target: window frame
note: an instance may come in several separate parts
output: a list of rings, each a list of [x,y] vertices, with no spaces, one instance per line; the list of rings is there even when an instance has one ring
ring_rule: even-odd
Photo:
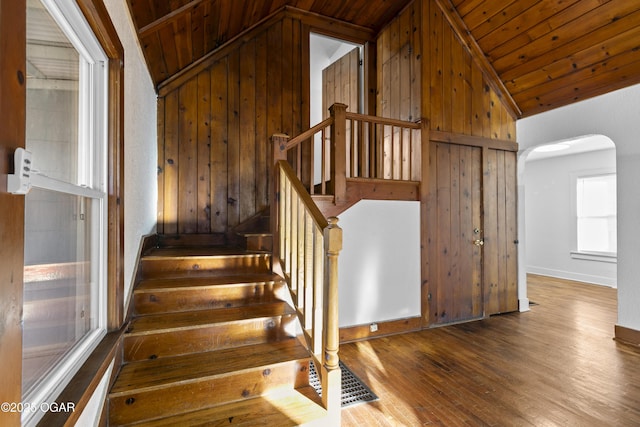
[[[600,168],[575,172],[570,174],[571,180],[572,222],[573,220],[572,234],[572,238],[574,249],[570,251],[570,258],[575,259],[601,262],[612,263],[617,263],[617,252],[587,251],[578,249],[578,226],[577,185],[579,179],[610,175],[616,175],[616,168]],[[616,216],[617,214],[617,205],[616,207]]]

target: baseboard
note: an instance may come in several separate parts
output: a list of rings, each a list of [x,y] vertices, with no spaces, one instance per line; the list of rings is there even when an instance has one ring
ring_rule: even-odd
[[[528,273],[559,278],[564,279],[610,287],[615,288],[617,287],[617,282],[616,278],[585,274],[567,271],[534,266],[527,266],[526,271]]]
[[[615,340],[623,343],[632,345],[636,346],[640,346],[640,331],[618,325],[615,325]]]
[[[421,317],[413,317],[402,319],[389,321],[375,322],[368,324],[352,326],[340,328],[340,343],[344,343],[358,341],[378,337],[404,333],[409,332],[416,331],[421,329]],[[371,331],[371,325],[376,325],[377,330]]]

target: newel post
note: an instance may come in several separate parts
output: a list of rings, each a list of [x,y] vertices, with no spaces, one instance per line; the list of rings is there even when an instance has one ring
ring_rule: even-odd
[[[279,256],[280,252],[280,240],[278,231],[279,229],[279,202],[280,184],[279,169],[276,165],[279,160],[287,160],[286,146],[289,140],[289,136],[285,134],[275,134],[271,136],[272,148],[271,171],[270,196],[270,225],[273,238],[272,270],[276,269],[275,273],[280,273],[280,260]]]
[[[338,218],[331,216],[328,220],[328,225],[323,231],[326,257],[325,264],[324,301],[323,349],[322,384],[323,389],[322,398],[323,404],[332,420],[331,425],[340,425],[341,395],[341,372],[338,353],[339,347],[338,295],[338,257],[342,247],[342,230],[338,225]]]
[[[330,188],[333,192],[336,203],[344,200],[346,196],[346,167],[347,163],[346,154],[346,115],[347,105],[339,103],[335,103],[329,108],[330,114],[333,119],[333,125],[331,126],[330,171]]]

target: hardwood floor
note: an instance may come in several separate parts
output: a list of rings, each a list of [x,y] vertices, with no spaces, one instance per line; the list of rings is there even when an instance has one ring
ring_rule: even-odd
[[[538,276],[530,275],[528,279],[528,297],[535,303],[529,312],[507,314],[475,322],[360,342],[340,345],[340,358],[380,397],[379,401],[347,408],[342,411],[342,426],[413,426],[426,425],[459,426],[640,426],[640,348],[619,343],[612,339],[616,320],[616,289]]]

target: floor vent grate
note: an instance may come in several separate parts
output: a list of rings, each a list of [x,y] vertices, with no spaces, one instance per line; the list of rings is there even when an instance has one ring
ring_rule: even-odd
[[[363,383],[355,374],[340,361],[342,385],[341,407],[345,407],[361,403],[370,402],[378,400],[378,396],[373,393],[370,388]],[[311,361],[309,375],[310,384],[320,396],[322,395],[321,384],[314,365]]]

